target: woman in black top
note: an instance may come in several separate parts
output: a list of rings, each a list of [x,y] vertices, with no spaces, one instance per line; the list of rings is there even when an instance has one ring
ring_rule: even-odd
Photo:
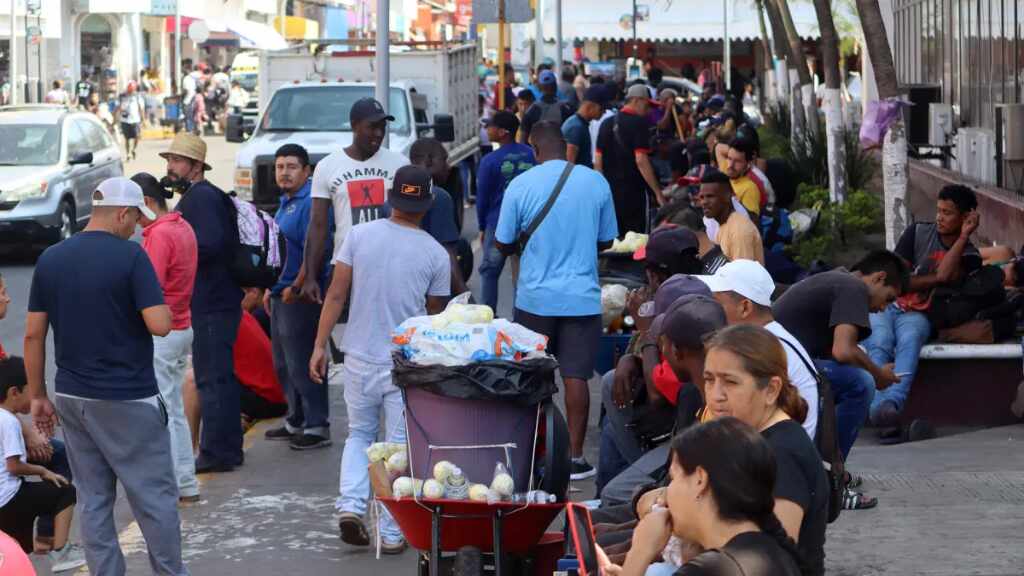
[[[671,533],[706,550],[680,567],[676,575],[751,576],[796,576],[800,574],[796,545],[785,533],[774,512],[775,459],[768,444],[757,431],[735,418],[726,417],[689,428],[674,439],[670,471],[671,481],[664,496],[667,507],[656,506],[636,527],[631,548],[623,567],[606,566],[604,574],[640,576],[663,551]]]

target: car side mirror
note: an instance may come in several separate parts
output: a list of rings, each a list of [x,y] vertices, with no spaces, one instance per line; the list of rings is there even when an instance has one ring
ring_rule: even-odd
[[[449,114],[437,113],[434,116],[434,123],[433,128],[435,138],[442,142],[453,142],[455,139],[455,132],[453,116]]]
[[[94,159],[92,152],[84,152],[75,155],[71,157],[69,161],[69,165],[88,165],[93,163]]]

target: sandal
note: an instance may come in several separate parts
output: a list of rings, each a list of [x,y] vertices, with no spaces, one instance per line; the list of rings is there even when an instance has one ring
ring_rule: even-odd
[[[844,490],[842,504],[842,510],[865,510],[875,508],[878,504],[877,498],[874,498],[848,488]]]
[[[357,514],[350,512],[343,512],[339,517],[338,525],[341,539],[345,543],[356,546],[369,546],[370,542],[370,538],[362,518]]]

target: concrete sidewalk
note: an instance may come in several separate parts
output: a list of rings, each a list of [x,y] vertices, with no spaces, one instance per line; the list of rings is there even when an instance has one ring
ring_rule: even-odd
[[[1024,574],[1024,547],[1019,546],[1024,523],[1024,424],[968,433],[900,446],[873,446],[861,441],[851,455],[850,468],[865,478],[865,490],[881,499],[878,509],[844,513],[827,531],[827,573],[843,576],[923,574],[928,576],[975,574],[991,576]],[[350,574],[416,574],[416,551],[375,561],[372,550],[350,548],[338,540],[333,502],[337,492],[338,468],[345,430],[341,388],[335,384],[331,388],[334,446],[323,451],[295,452],[282,443],[264,441],[261,433],[273,423],[263,422],[247,436],[246,466],[233,473],[201,477],[203,502],[182,510],[185,557],[192,574],[234,576]],[[144,542],[123,501],[117,509],[122,543],[128,558],[129,574],[149,574]],[[588,438],[588,459],[596,462],[597,425],[593,422]],[[592,495],[592,483],[585,481],[571,497],[580,501]],[[597,420],[596,396],[592,405],[592,420]]]

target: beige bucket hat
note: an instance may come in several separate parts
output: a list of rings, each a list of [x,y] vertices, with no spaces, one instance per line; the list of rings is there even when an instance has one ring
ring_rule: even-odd
[[[166,159],[171,154],[197,161],[202,163],[205,171],[213,170],[210,165],[206,163],[207,144],[201,138],[193,134],[185,132],[179,132],[175,136],[169,149],[165,152],[161,152],[159,156]]]

